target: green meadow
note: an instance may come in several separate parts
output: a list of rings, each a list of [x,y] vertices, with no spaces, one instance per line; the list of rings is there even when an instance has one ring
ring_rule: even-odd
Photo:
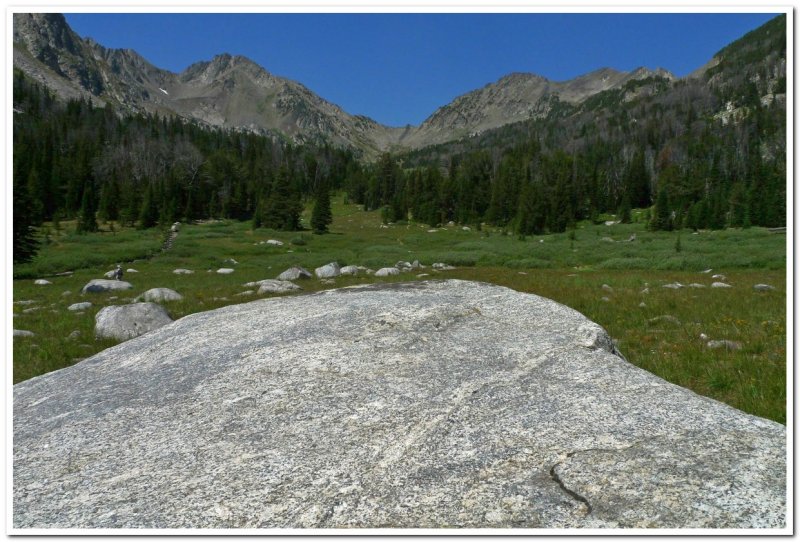
[[[456,225],[433,228],[415,222],[382,225],[379,212],[363,212],[359,206],[344,204],[338,195],[333,204],[334,221],[328,235],[251,229],[250,222],[223,221],[184,225],[169,252],[161,251],[165,231],[129,229],[106,224],[98,234],[76,235],[73,222],[44,230],[47,239],[33,263],[14,266],[14,328],[32,331],[36,336],[14,338],[14,383],[76,363],[116,343],[94,338],[94,315],[105,305],[130,302],[137,295],[153,287],[170,287],[185,296],[182,301],[163,303],[173,318],[257,298],[257,294],[241,295],[246,282],[275,277],[292,264],[311,270],[332,261],[377,269],[416,259],[427,268],[385,279],[371,276],[339,277],[330,285],[315,279],[299,282],[306,292],[365,283],[453,278],[489,282],[550,298],[576,309],[607,329],[628,361],[669,381],[758,416],[786,423],[786,236],[758,228],[695,232],[651,232],[646,229],[641,212],[634,212],[634,224],[580,224],[567,233],[521,238],[490,227],[479,231]],[[81,295],[80,290],[90,279],[101,277],[118,262],[139,272],[124,274],[135,289],[124,292]],[[708,339],[740,342],[741,349],[709,349]],[[94,304],[83,313],[69,312],[68,305],[87,300]],[[723,274],[731,288],[711,288],[713,274]],[[455,270],[438,272],[429,267],[436,261],[456,266]],[[752,287],[760,282],[774,286],[774,291],[758,292]],[[234,274],[221,275],[214,272],[221,267],[234,267]],[[272,238],[285,243],[279,247],[258,243]],[[53,285],[34,286],[34,278],[47,278]],[[194,270],[194,275],[175,275],[176,267]],[[663,287],[676,281],[686,286],[677,290]],[[304,224],[309,225],[310,210],[303,213]]]

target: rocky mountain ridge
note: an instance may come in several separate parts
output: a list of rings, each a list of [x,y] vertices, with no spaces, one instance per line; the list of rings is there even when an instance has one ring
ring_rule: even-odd
[[[328,142],[338,146],[356,148],[369,157],[386,150],[414,149],[455,140],[520,121],[545,117],[560,102],[576,105],[604,91],[621,88],[632,80],[659,78],[669,82],[676,81],[675,76],[662,68],[654,70],[642,67],[629,72],[603,68],[566,81],[552,81],[533,73],[513,73],[483,87],[460,96],[438,109],[419,126],[387,127],[363,115],[353,115],[325,100],[301,84],[272,74],[246,57],[221,54],[208,61],[197,62],[179,74],[160,69],[131,49],[108,49],[90,39],[77,36],[61,14],[14,14],[14,65],[65,99],[83,97],[101,106],[109,103],[121,112],[175,115],[211,126],[250,131],[298,141]]]

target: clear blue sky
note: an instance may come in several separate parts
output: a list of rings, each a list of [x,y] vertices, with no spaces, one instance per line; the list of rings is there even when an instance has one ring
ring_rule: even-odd
[[[178,73],[196,61],[207,60],[220,53],[243,54],[276,75],[293,79],[352,114],[364,114],[386,125],[420,124],[431,112],[460,95],[492,82],[511,72],[532,72],[554,80],[565,80],[605,66],[628,71],[640,66],[663,67],[682,77],[705,63],[721,48],[772,18],[773,14],[128,14],[66,14],[67,21],[80,36],[93,38],[106,47],[134,49],[158,67]]]

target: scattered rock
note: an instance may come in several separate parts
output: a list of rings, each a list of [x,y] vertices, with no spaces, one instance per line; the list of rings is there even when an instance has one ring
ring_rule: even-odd
[[[631,242],[635,241],[637,237],[635,233],[634,232],[627,240],[627,242]]]
[[[714,282],[711,284],[711,288],[730,288],[733,287],[729,284],[721,282]]]
[[[183,296],[174,290],[167,288],[153,288],[148,290],[136,298],[135,301],[157,302],[176,301],[182,300]]]
[[[109,278],[107,279],[112,279],[114,278],[116,274],[116,270],[115,269],[111,269],[113,270],[107,271],[108,272],[104,273],[104,277]]]
[[[348,266],[342,267],[340,270],[340,274],[343,275],[350,275],[354,276],[358,274],[359,270],[358,266],[350,265]]]
[[[138,273],[138,270],[137,270],[133,268],[129,268],[125,271],[128,273]]]
[[[471,231],[471,228],[468,226],[463,226],[462,229],[462,231]]]
[[[68,339],[72,340],[76,340],[80,337],[81,333],[80,330],[74,330],[68,335]]]
[[[776,288],[772,286],[767,284],[757,284],[753,286],[754,290],[761,292],[772,291],[776,290],[774,289]]]
[[[228,258],[223,261],[223,263],[227,264],[236,265],[240,262],[237,261],[233,258]]]
[[[671,283],[669,284],[663,285],[663,288],[676,289],[684,288],[683,287],[683,285],[681,283],[677,282],[673,283]]]
[[[426,231],[429,233],[434,233],[438,232],[438,229],[430,229]]]
[[[602,298],[601,296],[601,301],[608,302],[610,302],[610,298],[609,298],[605,296],[603,296]]]
[[[707,269],[700,272],[701,273],[707,274],[712,272],[712,269],[710,268]]]
[[[38,311],[42,309],[42,307],[34,306],[36,307],[32,307],[25,309],[23,309],[22,312],[23,314],[27,314]]]
[[[699,338],[704,341],[706,341],[708,338],[708,336],[704,333],[700,333]]]
[[[56,273],[55,276],[70,276],[75,272],[71,271],[66,271],[64,272]]]
[[[288,269],[281,273],[277,278],[279,280],[289,280],[308,279],[313,276],[310,272],[303,268],[295,266]]]
[[[50,285],[53,283],[45,279],[36,279],[34,282],[35,285]]]
[[[16,337],[33,337],[36,335],[32,332],[27,330],[20,330],[14,329],[13,332],[13,336]]]
[[[232,274],[234,271],[234,269],[230,268],[220,268],[216,270],[217,275],[218,274]]]
[[[404,261],[398,261],[395,265],[396,268],[403,272],[412,270],[412,265],[410,262]]]
[[[604,284],[600,287],[604,290],[609,292],[613,292],[613,288],[609,285],[608,284]]]
[[[78,302],[80,303],[75,303],[69,306],[68,309],[70,311],[82,311],[87,310],[92,306],[92,302]]]
[[[519,271],[518,274],[523,275],[527,275],[528,273],[523,271]]]
[[[648,324],[653,324],[668,323],[676,325],[681,325],[681,321],[674,316],[670,315],[662,315],[655,317],[648,320]]]
[[[233,295],[237,296],[235,297],[250,296],[255,294],[255,290],[247,290]]]
[[[707,342],[707,347],[711,349],[715,349],[724,348],[728,350],[734,351],[742,349],[742,345],[740,342],[727,340],[711,340]]]
[[[414,260],[411,264],[411,269],[416,270],[425,268],[425,266],[420,263],[419,260]]]
[[[447,226],[451,227],[455,226],[455,225],[454,221],[449,221],[447,224]]]
[[[134,338],[173,322],[166,310],[158,304],[147,302],[124,305],[108,306],[101,309],[95,317],[95,335],[99,338],[111,338],[123,341]]]
[[[600,240],[600,241],[605,242],[609,242],[613,243],[615,242],[614,239],[613,239],[609,237],[602,237]]]
[[[608,221],[606,221],[605,220],[604,225],[608,226],[612,226],[616,224],[617,224],[617,222],[612,220]]]
[[[18,301],[14,301],[13,304],[16,305],[24,305],[22,306],[30,305],[36,303],[36,301],[34,300],[20,300]]]
[[[81,291],[82,294],[89,293],[101,293],[111,291],[118,291],[131,289],[133,288],[132,284],[125,281],[102,279],[93,279],[83,287]]]
[[[418,278],[422,278],[430,276],[428,273],[422,273],[417,275]]]
[[[712,276],[712,279],[717,279],[721,281],[725,281],[726,280],[726,276],[722,274],[716,274]]]
[[[72,292],[68,290],[63,292],[62,292],[61,296],[64,297],[71,295]]]
[[[649,294],[650,292],[649,287],[645,287],[639,292],[642,294]]]
[[[336,262],[332,262],[323,266],[322,266],[315,269],[315,273],[316,277],[321,279],[328,278],[332,278],[340,275],[340,265]]]
[[[170,231],[175,233],[179,232],[181,225],[181,223],[180,222],[176,222],[171,225]]]
[[[693,288],[705,288],[706,286],[702,284],[698,283],[690,283],[688,286],[688,287]]]
[[[335,283],[335,279],[320,279],[321,284],[330,285],[336,284]]]
[[[639,305],[640,308],[645,308],[646,306],[645,302],[640,302]]]
[[[76,365],[16,384],[13,389],[14,473],[11,501],[14,528],[320,528],[435,527],[570,528],[787,528],[787,427],[699,396],[636,367],[616,355],[612,340],[600,326],[559,303],[497,286],[456,280],[383,284],[260,300],[190,315],[146,335],[105,350]]]
[[[400,270],[395,267],[385,267],[387,268],[382,268],[378,270],[374,273],[374,276],[379,277],[384,277],[398,275],[400,274]]]
[[[260,295],[271,293],[284,293],[301,290],[301,287],[289,281],[272,279],[268,279],[260,282],[258,293]]]
[[[194,271],[192,270],[179,268],[179,269],[172,270],[174,274],[185,275],[190,274],[194,274]]]
[[[439,262],[432,264],[432,268],[439,271],[443,271],[452,270],[456,269],[456,268],[445,263]]]
[[[266,245],[275,246],[282,246],[285,244],[281,241],[272,239],[270,239],[265,242]]]

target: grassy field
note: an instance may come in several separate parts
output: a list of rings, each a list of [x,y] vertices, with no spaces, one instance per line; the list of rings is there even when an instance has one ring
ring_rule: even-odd
[[[397,261],[444,262],[458,267],[454,271],[423,270],[431,276],[422,278],[413,273],[382,279],[366,276],[337,278],[332,286],[314,279],[300,284],[308,291],[381,281],[451,278],[486,281],[541,295],[571,306],[607,329],[629,361],[670,381],[753,414],[786,423],[786,236],[759,229],[670,233],[647,231],[643,223],[604,225],[580,224],[573,233],[518,238],[493,229],[466,230],[457,225],[434,229],[413,223],[381,225],[379,213],[364,213],[358,206],[342,204],[340,196],[334,200],[334,221],[330,234],[319,236],[301,232],[251,231],[249,223],[226,221],[184,226],[169,252],[160,252],[163,232],[125,229],[83,236],[70,233],[75,226],[64,222],[34,262],[14,268],[14,300],[34,303],[14,305],[14,328],[33,331],[36,337],[14,339],[14,383],[67,366],[114,344],[93,338],[94,314],[105,305],[127,302],[150,287],[174,288],[184,296],[183,301],[164,303],[173,318],[254,299],[255,295],[242,295],[244,282],[273,278],[292,264],[312,269],[332,261],[376,268],[394,265]],[[80,288],[92,278],[99,278],[117,262],[139,271],[124,276],[135,288],[129,293],[80,295]],[[725,339],[741,343],[741,350],[708,349],[706,341]],[[710,289],[714,273],[723,273],[732,289]],[[69,304],[89,300],[94,306],[80,315],[66,310]],[[662,286],[673,282],[703,284],[704,288],[667,289]],[[232,276],[207,272],[221,267],[235,267]],[[274,238],[286,243],[280,248],[257,243]],[[193,275],[174,275],[171,270],[181,267],[195,270]],[[47,276],[53,285],[35,286],[32,279]],[[774,291],[756,292],[753,284],[772,284]],[[62,271],[74,271],[70,276],[52,276]]]

